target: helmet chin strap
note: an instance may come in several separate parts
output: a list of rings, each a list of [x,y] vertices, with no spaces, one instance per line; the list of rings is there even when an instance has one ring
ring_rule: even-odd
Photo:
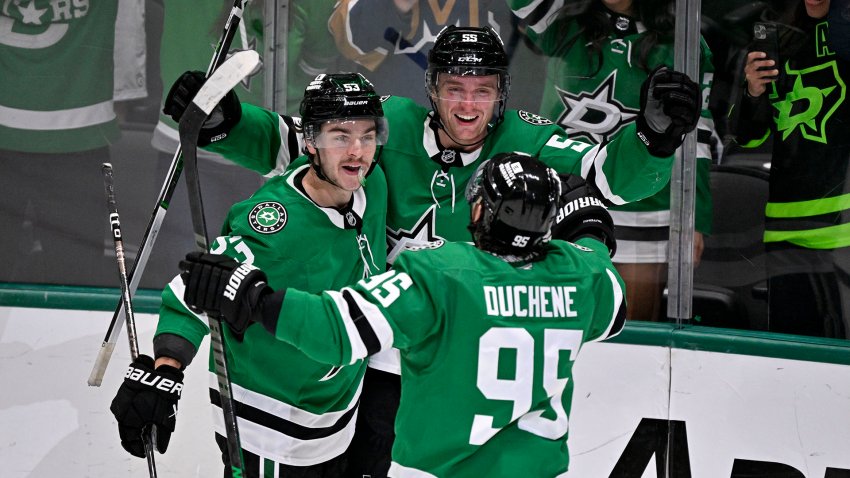
[[[319,153],[320,149],[316,147],[316,152],[314,158],[316,160],[311,160],[310,163],[312,168],[319,179],[328,183],[340,189],[344,189],[340,185],[329,178],[327,176],[324,172],[321,166],[321,159]]]

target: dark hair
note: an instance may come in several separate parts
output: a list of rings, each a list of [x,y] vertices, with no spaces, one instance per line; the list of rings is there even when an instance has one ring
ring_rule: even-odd
[[[586,49],[588,56],[588,71],[592,72],[589,76],[595,76],[602,67],[603,47],[613,31],[608,15],[609,11],[600,0],[593,0],[586,9],[577,13],[574,8],[565,6],[558,15],[557,22],[563,41],[551,56],[563,57],[576,45]],[[675,23],[675,19],[671,11],[671,0],[633,0],[634,18],[642,23],[646,30],[640,37],[637,43],[639,51],[638,66],[648,72],[657,65],[648,65],[648,59],[652,50],[661,42],[672,42]],[[573,23],[578,27],[572,35],[568,35]],[[587,46],[580,44],[579,40],[587,41]]]

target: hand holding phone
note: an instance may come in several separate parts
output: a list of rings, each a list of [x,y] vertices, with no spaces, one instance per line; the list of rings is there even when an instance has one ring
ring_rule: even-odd
[[[759,60],[774,60],[773,66],[760,66],[756,71],[767,71],[774,70],[779,68],[779,44],[777,28],[775,24],[770,23],[756,22],[753,28],[753,42],[750,51],[759,51],[764,52],[766,56]],[[776,80],[778,76],[762,77],[766,80]]]

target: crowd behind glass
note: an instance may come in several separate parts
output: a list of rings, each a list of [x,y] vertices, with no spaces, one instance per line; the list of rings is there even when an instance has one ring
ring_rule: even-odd
[[[804,0],[722,1],[702,2],[701,31],[705,47],[687,54],[700,56],[700,77],[693,80],[707,88],[697,154],[704,162],[705,201],[697,194],[693,322],[697,324],[847,339],[850,309],[850,192],[848,188],[848,55],[846,43],[832,42],[823,22],[806,14]],[[524,0],[474,0],[444,3],[419,0],[291,0],[287,28],[273,40],[286,46],[286,60],[273,62],[286,73],[286,81],[269,81],[262,70],[240,86],[239,97],[296,116],[300,92],[313,76],[321,72],[358,71],[374,82],[378,93],[407,96],[428,107],[424,78],[426,55],[437,32],[447,24],[489,25],[499,32],[512,59],[509,108],[523,109],[547,117],[575,136],[605,142],[615,127],[635,114],[624,88],[627,67],[644,77],[655,64],[672,59],[674,2],[664,0],[535,2]],[[47,141],[38,135],[13,134],[17,129],[44,129],[11,120],[19,99],[0,94],[0,177],[0,220],[7,235],[0,284],[19,285],[118,287],[99,164],[113,162],[128,261],[133,261],[176,145],[173,127],[159,113],[162,94],[184,69],[204,70],[213,49],[189,49],[179,40],[182,34],[217,38],[231,2],[211,0],[202,8],[187,9],[163,0],[146,0],[143,25],[145,41],[125,49],[127,32],[116,28],[120,41],[107,41],[119,71],[133,58],[145,86],[142,94],[114,95],[113,109],[120,136],[105,127],[95,133],[101,143],[79,144],[79,135],[57,135]],[[177,262],[193,245],[185,188],[179,186],[141,282],[141,288],[160,290],[174,274]],[[263,178],[210,156],[202,167],[202,185],[211,232],[219,225],[228,206],[254,191]],[[623,259],[618,266],[628,285],[644,295],[630,296],[633,320],[666,321],[666,260],[636,260],[634,265]],[[44,91],[40,101],[62,105],[65,95],[89,94],[93,84],[121,82],[72,58],[49,57],[68,88]],[[246,11],[243,31],[234,46],[266,53],[271,1],[254,0]],[[22,10],[15,3],[0,11],[0,20],[13,26],[0,47],[15,48],[16,24],[24,31],[43,20],[44,35],[61,23],[63,12]],[[757,47],[779,56],[779,65],[752,63],[763,58],[750,54]],[[17,71],[27,66],[26,61],[0,55],[0,67]],[[609,53],[620,46],[627,63],[610,67]],[[668,227],[644,223],[644,234],[667,234]],[[565,5],[554,16],[539,5]],[[28,76],[2,74],[0,87],[15,78]],[[619,240],[626,244],[631,227],[624,226]],[[617,213],[651,217],[640,209]],[[773,126],[769,138],[756,128]],[[760,74],[757,66],[779,71]],[[806,43],[811,31],[815,44]]]

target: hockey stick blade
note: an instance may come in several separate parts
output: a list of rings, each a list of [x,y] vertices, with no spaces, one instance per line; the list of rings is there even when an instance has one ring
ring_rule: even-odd
[[[206,224],[203,216],[199,180],[197,176],[197,140],[204,122],[211,112],[227,93],[252,72],[259,65],[259,55],[253,50],[236,52],[228,59],[209,77],[188,106],[180,120],[179,129],[180,140],[184,147],[184,157],[187,186],[190,198],[190,208],[195,206],[191,203],[196,197],[200,211],[192,210],[193,229],[195,233],[195,240],[198,250],[207,252],[209,245],[206,236]]]
[[[131,293],[135,292],[140,282],[166,214],[172,197],[182,172],[183,165],[181,148],[178,144],[159,195],[139,246],[139,250],[128,274],[129,284]],[[123,302],[119,300],[87,381],[89,386],[100,386],[117,341],[120,331],[124,324]],[[206,73],[207,78],[224,61],[241,22],[243,13],[250,0],[233,0],[233,4]]]
[[[197,249],[205,253],[209,250],[209,246],[197,165],[197,141],[204,122],[207,117],[226,94],[256,68],[259,63],[259,55],[253,51],[243,51],[235,54],[228,59],[209,77],[181,117],[179,128],[180,140],[182,144],[189,203]],[[208,320],[210,331],[210,343],[225,426],[230,469],[232,477],[242,477],[243,463],[236,414],[227,362],[227,357],[222,331],[222,323],[219,318],[209,316]]]

